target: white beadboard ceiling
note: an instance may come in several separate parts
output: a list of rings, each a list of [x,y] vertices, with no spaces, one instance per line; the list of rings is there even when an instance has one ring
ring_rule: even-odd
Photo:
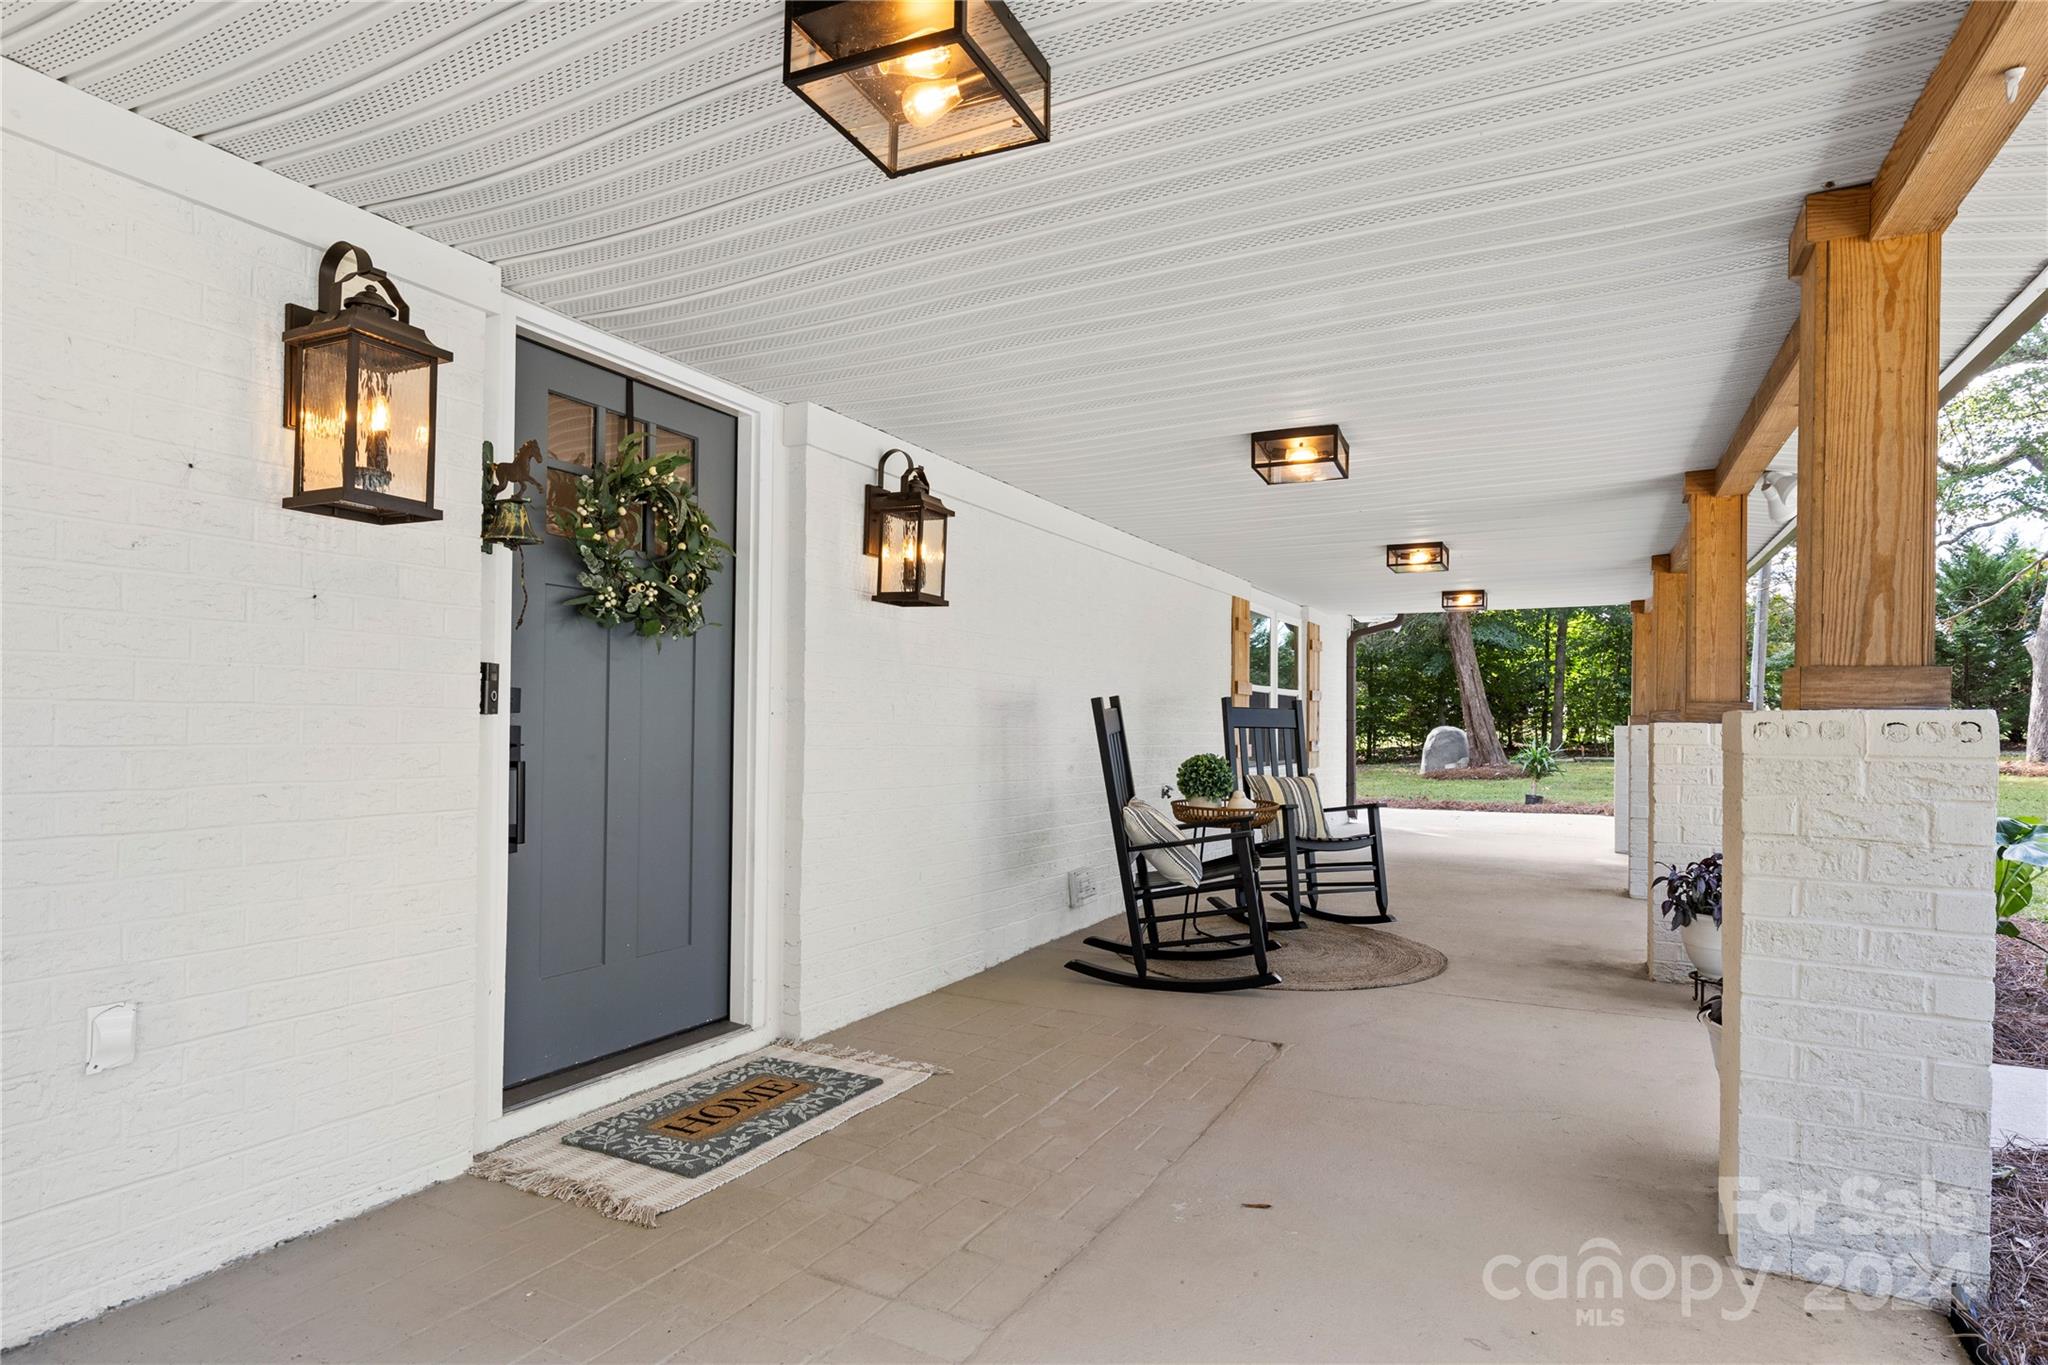
[[[1369,613],[1432,608],[1442,587],[1484,586],[1499,607],[1614,602],[1644,593],[1647,556],[1668,548],[1682,522],[1677,476],[1713,462],[1797,309],[1783,244],[1803,193],[1870,179],[1962,13],[1962,3],[1711,2],[1018,0],[1014,8],[1054,65],[1053,143],[889,183],[779,83],[781,5],[764,0],[346,3],[342,1],[13,0],[0,8],[0,52],[15,61],[498,264],[516,292],[776,398],[816,401],[1290,598]],[[2048,260],[2048,106],[2011,143],[1947,236],[1943,357],[1956,353]],[[1248,469],[1247,432],[1333,420],[1351,438],[1349,482],[1268,489]],[[1451,543],[1452,575],[1390,576],[1380,547],[1417,538]]]

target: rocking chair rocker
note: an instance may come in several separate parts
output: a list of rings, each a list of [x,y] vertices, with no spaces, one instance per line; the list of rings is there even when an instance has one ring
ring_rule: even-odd
[[[1202,849],[1215,835],[1169,841],[1133,842],[1125,823],[1125,806],[1136,796],[1119,697],[1092,699],[1129,940],[1128,944],[1090,935],[1085,944],[1130,959],[1132,971],[1122,971],[1078,958],[1065,963],[1066,968],[1102,981],[1135,988],[1182,992],[1213,992],[1277,985],[1282,979],[1268,968],[1267,952],[1272,946],[1260,901],[1256,855],[1251,830],[1231,831],[1229,856],[1203,859],[1199,884],[1191,887],[1169,881],[1154,872],[1145,854],[1168,848]],[[1155,961],[1214,961],[1250,955],[1252,972],[1224,978],[1188,980],[1157,976],[1151,968]],[[1200,920],[1231,920],[1231,930],[1213,935],[1199,930]],[[1173,897],[1185,901],[1185,910],[1161,914],[1157,902]],[[1217,909],[1202,908],[1204,892],[1230,892],[1230,901],[1216,899]],[[1162,940],[1161,925],[1183,925],[1178,943]],[[1188,928],[1196,928],[1196,939],[1188,940]]]
[[[1317,816],[1365,814],[1366,832],[1335,837],[1324,831],[1321,837],[1304,825],[1305,816],[1291,807],[1282,810],[1277,837],[1270,837],[1258,848],[1261,855],[1278,855],[1282,865],[1277,876],[1261,878],[1260,886],[1290,911],[1293,922],[1275,928],[1299,927],[1302,915],[1339,923],[1370,925],[1394,922],[1389,910],[1379,803],[1322,806]],[[1262,708],[1237,706],[1227,697],[1222,700],[1225,754],[1242,789],[1249,790],[1254,776],[1301,777],[1308,773],[1299,709],[1285,704]],[[1378,913],[1368,915],[1348,915],[1320,908],[1321,894],[1371,890]]]

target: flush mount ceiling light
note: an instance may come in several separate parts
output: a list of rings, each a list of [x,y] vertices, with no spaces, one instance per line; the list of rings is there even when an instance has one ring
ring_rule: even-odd
[[[1047,61],[1001,0],[833,0],[827,3],[786,3],[784,81],[890,177],[1049,140],[1050,78]]]
[[[1349,473],[1349,454],[1348,443],[1339,427],[1333,424],[1309,426],[1254,433],[1250,437],[1252,469],[1269,484],[1298,483],[1346,479]]]
[[[1425,542],[1390,545],[1386,547],[1386,564],[1391,571],[1399,573],[1440,572],[1449,570],[1448,546],[1441,542]]]
[[[1465,590],[1448,590],[1441,593],[1440,599],[1442,611],[1450,612],[1469,612],[1486,610],[1487,596],[1485,590],[1467,589]]]

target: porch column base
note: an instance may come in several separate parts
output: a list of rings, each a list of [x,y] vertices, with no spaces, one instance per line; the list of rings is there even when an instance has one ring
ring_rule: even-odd
[[[1721,851],[1723,759],[1720,724],[1660,720],[1649,727],[1650,811],[1648,825],[1648,856],[1654,877],[1660,864],[1682,866]],[[1653,981],[1682,982],[1689,979],[1694,968],[1678,933],[1659,912],[1662,896],[1652,892],[1647,898],[1647,970]]]
[[[1629,789],[1628,726],[1616,726],[1612,731],[1614,760],[1612,793],[1613,821],[1613,845],[1615,853],[1625,855],[1629,852],[1628,828],[1629,820]]]
[[[1951,669],[1937,666],[1860,666],[1794,665],[1786,670],[1781,681],[1781,698],[1784,710],[1812,710],[1880,708],[1947,709],[1951,700]]]
[[[1677,718],[1689,722],[1719,724],[1723,722],[1725,716],[1733,712],[1746,712],[1752,709],[1749,702],[1738,700],[1687,701],[1677,714]]]
[[[1830,710],[1755,713],[1725,726],[1727,869],[1725,886],[1720,1197],[1722,1225],[1740,1266],[1930,1305],[1944,1304],[1956,1281],[1981,1290],[1989,1268],[1989,1099],[1994,956],[1991,833],[1996,814],[1996,717],[1991,712]]]

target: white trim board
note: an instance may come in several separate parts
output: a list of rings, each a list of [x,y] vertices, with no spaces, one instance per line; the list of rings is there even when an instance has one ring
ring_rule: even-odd
[[[738,524],[729,529],[740,567],[735,597],[731,1018],[740,1030],[605,1076],[508,1112],[502,1100],[508,853],[501,824],[508,805],[509,708],[484,721],[480,794],[480,907],[478,943],[476,1148],[482,1151],[645,1089],[742,1055],[780,1036],[782,1022],[781,900],[785,849],[783,826],[785,690],[779,669],[788,623],[777,619],[780,496],[777,451],[780,405],[507,293],[493,335],[486,421],[501,460],[512,454],[517,338],[528,338],[732,414],[738,421]],[[488,575],[481,605],[486,652],[508,663],[515,591],[509,554],[502,565]]]

